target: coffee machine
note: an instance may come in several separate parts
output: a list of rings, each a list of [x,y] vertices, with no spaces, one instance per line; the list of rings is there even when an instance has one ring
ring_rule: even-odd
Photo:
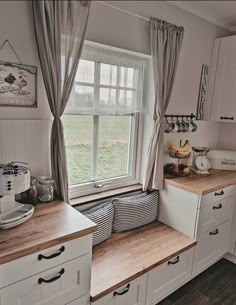
[[[26,204],[22,204],[15,201],[15,195],[24,192],[30,188],[30,172],[27,163],[21,162],[11,162],[7,164],[0,164],[0,229],[5,229],[13,227],[22,223],[26,221],[33,215],[34,209],[33,205]]]

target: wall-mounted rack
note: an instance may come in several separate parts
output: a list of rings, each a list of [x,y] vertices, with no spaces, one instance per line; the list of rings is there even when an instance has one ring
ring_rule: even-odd
[[[190,114],[183,114],[179,115],[175,114],[168,114],[164,115],[164,118],[177,118],[175,119],[182,118],[187,118],[194,119],[196,116],[192,113]]]
[[[197,129],[198,128],[196,124],[193,119],[195,118],[195,116],[192,112],[191,114],[183,114],[179,115],[171,114],[164,115],[163,123],[164,127],[164,131],[165,133],[176,132],[180,133],[181,132],[195,132]],[[170,118],[170,120],[167,119]]]

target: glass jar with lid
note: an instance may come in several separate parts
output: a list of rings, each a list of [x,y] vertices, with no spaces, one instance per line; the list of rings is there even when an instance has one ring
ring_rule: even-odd
[[[38,183],[37,187],[38,193],[38,197],[41,202],[48,202],[53,200],[54,198],[54,179],[53,179],[50,177],[44,176],[40,176],[42,177],[38,177]]]

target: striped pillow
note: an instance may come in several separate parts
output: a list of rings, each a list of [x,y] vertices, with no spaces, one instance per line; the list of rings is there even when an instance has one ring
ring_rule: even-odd
[[[158,190],[141,197],[134,196],[134,197],[117,198],[112,201],[114,208],[113,232],[120,232],[130,230],[147,224],[157,220],[158,208],[159,194]]]
[[[96,232],[93,233],[93,246],[98,244],[109,238],[110,238],[112,231],[112,227],[114,212],[113,204],[110,202],[106,202],[83,212],[84,215],[91,220],[96,224],[97,224],[97,228]]]

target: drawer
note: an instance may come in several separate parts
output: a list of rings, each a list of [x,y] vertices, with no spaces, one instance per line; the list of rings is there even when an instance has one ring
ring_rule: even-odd
[[[200,234],[198,238],[198,242],[195,248],[194,258],[193,271],[193,275],[197,274],[204,270],[213,264],[227,252],[229,248],[229,243],[231,223],[232,222],[228,221],[224,223],[211,229],[204,233]]]
[[[198,235],[209,230],[214,227],[220,224],[232,219],[233,212],[234,206],[234,197],[231,197],[227,198],[207,206],[200,209],[199,214],[198,231]]]
[[[147,274],[147,273],[143,275],[121,287],[103,297],[96,301],[91,303],[91,305],[145,305],[146,296]]]
[[[155,305],[171,293],[178,288],[191,277],[191,271],[193,259],[193,248],[176,257],[148,272],[147,297],[146,301],[146,305]]]
[[[217,202],[223,199],[233,196],[234,194],[235,187],[233,186],[228,186],[230,187],[223,188],[213,192],[203,195],[202,194],[201,201],[201,207],[204,207],[211,204],[215,202]]]
[[[84,295],[89,293],[90,287],[90,274],[91,268],[90,263],[91,255],[86,255],[61,265],[9,286],[1,289],[1,305],[64,305]]]
[[[92,234],[76,239],[70,241],[38,252],[15,260],[4,264],[0,265],[0,288],[4,287],[24,279],[33,275],[49,269],[88,253],[91,253],[92,249]]]
[[[90,305],[90,295],[88,295],[90,294],[86,295],[69,303],[65,304],[68,305]]]

